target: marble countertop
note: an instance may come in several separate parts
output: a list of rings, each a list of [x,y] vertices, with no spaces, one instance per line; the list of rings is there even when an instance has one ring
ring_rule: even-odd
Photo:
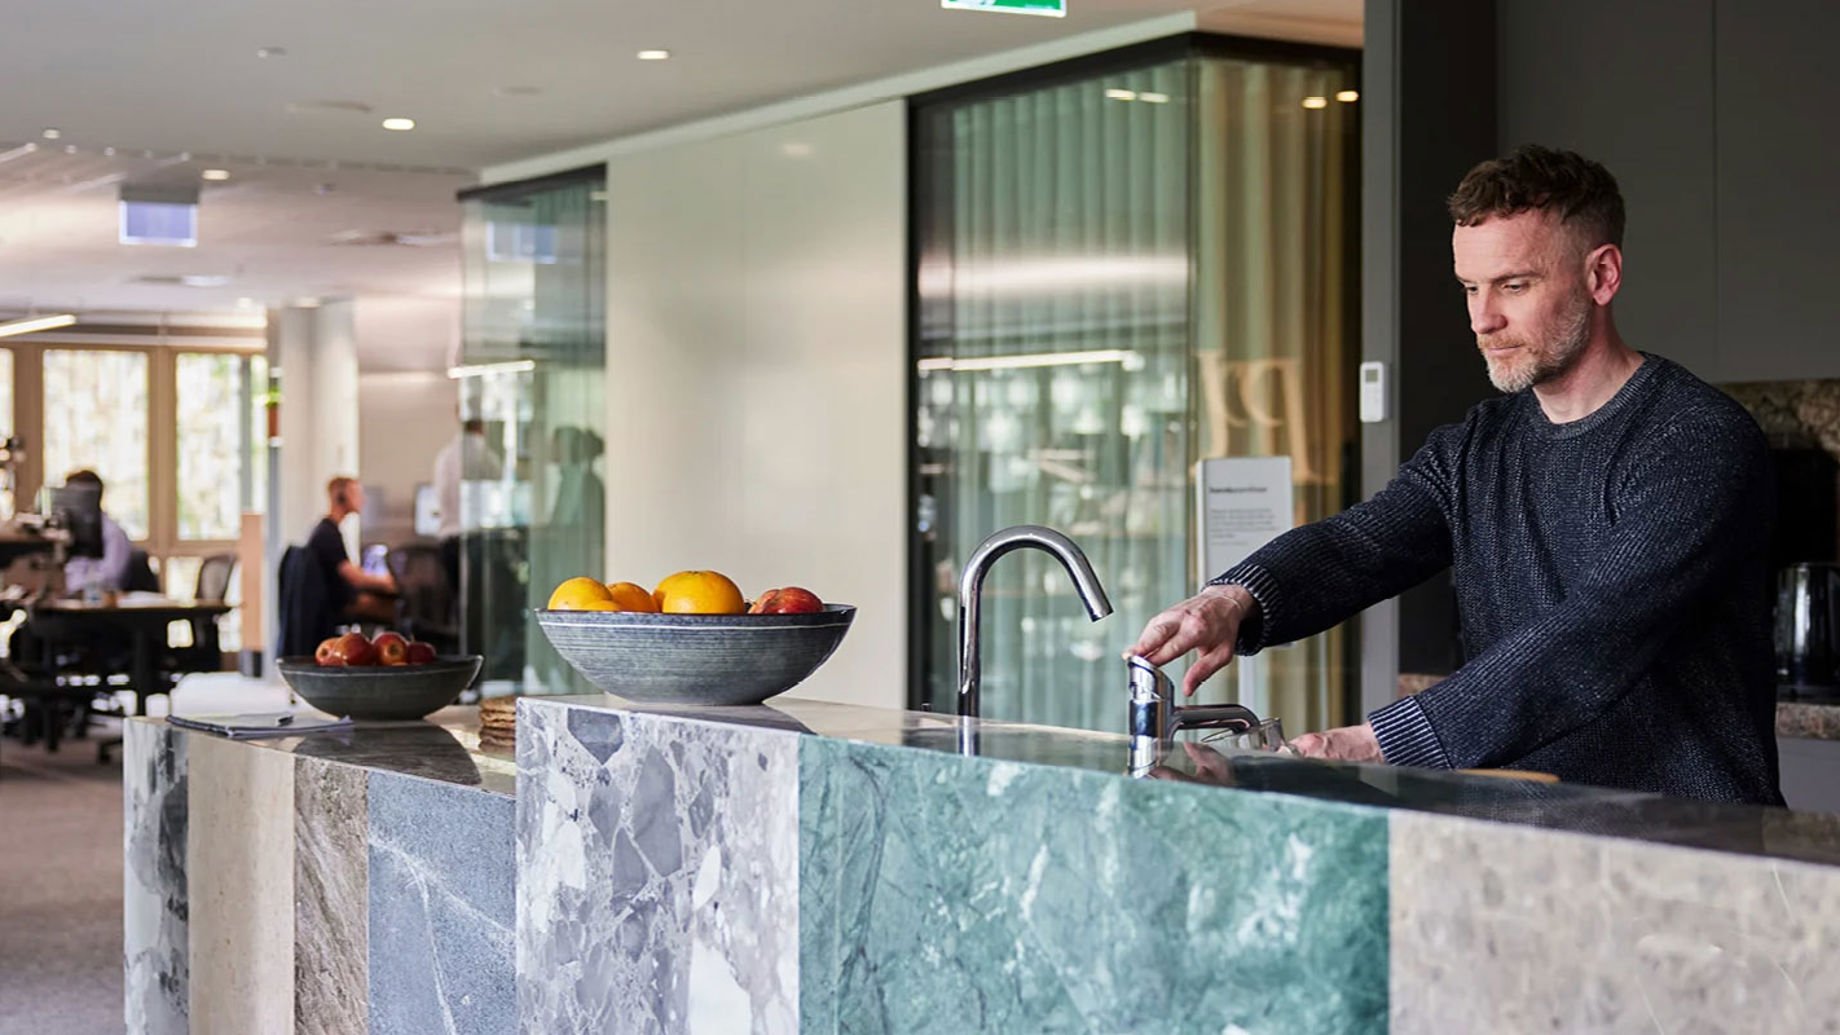
[[[1191,752],[1178,744],[1160,775],[1165,778],[1374,807],[1450,815],[1557,830],[1840,866],[1840,816],[1752,806],[1719,804],[1573,784],[1546,784],[1498,777],[1416,769],[1307,761],[1256,753]],[[621,712],[667,715],[691,721],[770,728],[851,741],[897,745],[925,751],[960,753],[959,723],[955,716],[877,709],[785,698],[757,707],[680,708],[638,704],[607,695],[542,696],[540,700]],[[1128,739],[1119,735],[987,720],[977,723],[978,756],[1027,764],[1111,773],[1127,780]]]
[[[1840,741],[1840,701],[1783,700],[1778,702],[1776,720],[1776,732],[1779,737]]]
[[[365,768],[392,772],[467,787],[507,797],[516,797],[516,767],[513,747],[481,744],[477,707],[457,706],[440,710],[424,720],[404,722],[363,722],[344,730],[289,737],[262,738],[236,741],[257,749],[277,751]]]

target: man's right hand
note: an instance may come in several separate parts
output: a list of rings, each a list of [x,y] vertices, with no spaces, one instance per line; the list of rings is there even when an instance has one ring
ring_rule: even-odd
[[[1203,682],[1232,660],[1241,622],[1258,604],[1242,586],[1208,586],[1198,594],[1160,613],[1150,621],[1129,653],[1141,656],[1158,667],[1199,648],[1201,653],[1183,677],[1183,694],[1191,697]]]

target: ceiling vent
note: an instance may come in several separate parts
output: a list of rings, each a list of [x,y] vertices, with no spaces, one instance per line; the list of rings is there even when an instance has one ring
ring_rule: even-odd
[[[439,247],[457,244],[458,234],[450,231],[418,230],[396,232],[391,231],[345,230],[327,237],[328,244],[354,246]]]

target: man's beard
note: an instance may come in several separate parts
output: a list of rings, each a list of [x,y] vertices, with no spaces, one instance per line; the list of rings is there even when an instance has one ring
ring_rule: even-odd
[[[1560,322],[1556,334],[1537,348],[1526,342],[1492,340],[1488,344],[1515,344],[1520,346],[1518,351],[1525,354],[1526,361],[1518,366],[1509,364],[1514,355],[1497,360],[1484,355],[1489,379],[1498,391],[1511,394],[1551,380],[1566,372],[1587,344],[1592,301],[1588,295],[1579,295],[1568,310],[1560,314]],[[1485,339],[1478,338],[1479,347],[1484,344]]]

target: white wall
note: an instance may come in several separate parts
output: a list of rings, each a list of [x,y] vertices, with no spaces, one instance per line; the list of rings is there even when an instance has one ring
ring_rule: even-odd
[[[366,509],[362,523],[365,542],[399,543],[414,539],[414,494],[418,484],[431,482],[435,456],[458,431],[456,382],[446,378],[444,371],[365,371],[358,375],[358,418],[360,430],[360,469],[366,492]]]
[[[839,652],[796,694],[894,708],[904,704],[906,643],[905,104],[895,101],[725,137],[617,156],[609,163],[608,450],[608,577],[649,584],[679,568],[715,568],[733,576],[746,594],[793,583],[861,609]]]
[[[355,325],[358,364],[356,416],[359,428],[358,471],[367,493],[362,535],[366,542],[398,543],[413,539],[414,494],[418,484],[432,481],[433,458],[458,431],[456,383],[446,377],[445,369],[456,360],[461,310],[457,299],[401,296],[364,296],[356,301]]]

